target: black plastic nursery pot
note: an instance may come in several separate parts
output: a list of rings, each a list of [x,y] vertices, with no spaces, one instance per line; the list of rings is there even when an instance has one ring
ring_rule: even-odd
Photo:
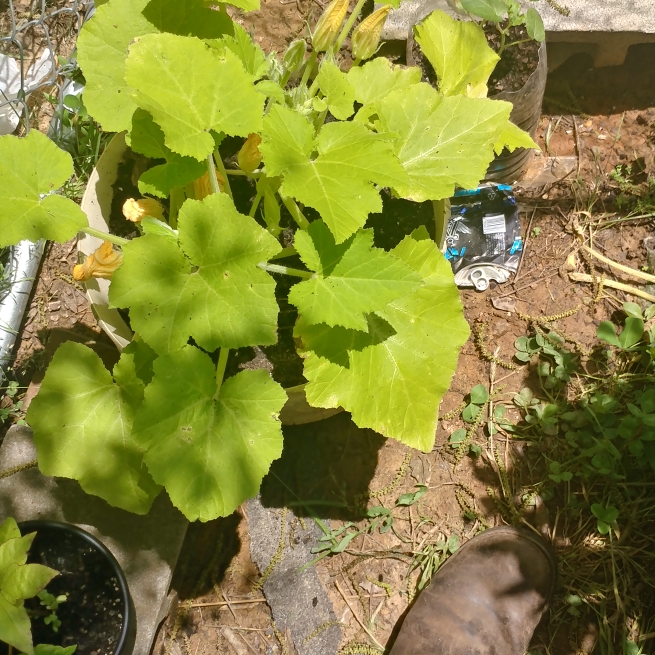
[[[65,593],[68,599],[58,606],[56,613],[61,625],[56,633],[44,620],[45,611],[37,598],[26,601],[26,607],[32,615],[33,644],[43,643],[64,646],[77,645],[76,655],[131,655],[136,634],[136,618],[125,575],[115,558],[103,543],[87,532],[73,525],[59,522],[35,520],[19,523],[21,534],[37,533],[28,555],[28,562],[42,564],[61,572],[47,585],[47,591],[56,597]]]
[[[540,44],[538,51],[539,58],[537,66],[523,86],[516,92],[505,91],[489,97],[495,100],[502,100],[510,102],[513,106],[510,116],[511,121],[526,132],[534,139],[540,120],[542,104],[547,78],[547,56],[546,41]],[[512,184],[521,178],[528,168],[533,151],[521,147],[511,153],[506,149],[491,162],[484,180],[501,183]]]

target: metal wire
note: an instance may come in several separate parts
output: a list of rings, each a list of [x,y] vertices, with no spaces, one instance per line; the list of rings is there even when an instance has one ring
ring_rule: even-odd
[[[14,57],[20,72],[20,88],[15,98],[8,97],[0,87],[0,109],[9,105],[19,119],[19,130],[25,134],[33,127],[31,111],[28,101],[30,95],[36,91],[54,87],[59,106],[57,113],[62,114],[64,97],[63,88],[76,67],[74,60],[60,63],[59,56],[64,38],[53,38],[52,30],[63,23],[62,17],[70,16],[70,24],[67,36],[74,30],[78,33],[88,11],[93,5],[93,0],[9,0],[0,0],[0,54]],[[29,64],[36,62],[45,48],[49,49],[49,57],[52,68],[50,74],[43,80],[36,80],[31,86],[26,83],[26,69]],[[36,52],[26,53],[26,43],[37,45]]]

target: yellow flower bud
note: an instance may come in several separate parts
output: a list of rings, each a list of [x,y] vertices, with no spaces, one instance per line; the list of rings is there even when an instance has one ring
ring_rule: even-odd
[[[155,218],[160,220],[164,220],[163,212],[164,208],[157,200],[149,198],[145,198],[137,200],[131,198],[126,200],[122,208],[122,212],[125,218],[130,221],[136,223],[140,221],[147,216]]]
[[[314,33],[312,37],[312,44],[315,51],[319,52],[328,50],[338,36],[342,24],[347,12],[349,2],[346,0],[333,0],[320,17],[316,25]]]
[[[391,5],[386,5],[373,12],[357,26],[353,32],[351,39],[352,47],[352,54],[355,59],[365,60],[373,56],[378,48],[381,33],[388,14],[391,9]]]
[[[259,149],[259,146],[262,140],[261,136],[253,133],[249,135],[247,139],[237,155],[237,161],[240,169],[247,173],[251,173],[256,170],[262,160],[262,156]]]
[[[193,182],[194,194],[196,200],[202,200],[213,193],[211,186],[208,172]],[[216,177],[219,187],[222,192],[225,192],[225,178],[216,170]]]
[[[75,266],[73,270],[73,278],[78,281],[87,281],[93,277],[98,278],[111,279],[113,272],[122,264],[122,253],[114,250],[111,242],[105,240],[102,245],[92,254],[86,257],[84,263]]]

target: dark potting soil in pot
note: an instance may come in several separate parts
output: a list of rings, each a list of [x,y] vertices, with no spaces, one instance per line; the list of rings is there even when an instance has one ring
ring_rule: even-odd
[[[124,619],[123,601],[118,580],[111,566],[101,553],[78,535],[51,528],[39,528],[30,550],[27,562],[42,564],[61,572],[48,584],[47,591],[56,597],[63,594],[67,595],[67,601],[59,605],[56,613],[62,624],[56,633],[42,620],[46,613],[38,598],[26,600],[25,605],[32,617],[33,644],[50,644],[64,646],[77,645],[76,655],[112,655],[119,639]]]
[[[502,92],[517,92],[525,85],[532,74],[537,68],[539,61],[539,43],[531,39],[525,42],[508,47],[504,50],[499,61],[490,77],[488,85],[489,91],[487,96],[492,97]],[[491,48],[498,52],[500,45],[500,34],[492,23],[485,23],[484,29],[487,40]],[[509,28],[509,34],[506,38],[506,44],[528,39],[527,31],[523,25]]]

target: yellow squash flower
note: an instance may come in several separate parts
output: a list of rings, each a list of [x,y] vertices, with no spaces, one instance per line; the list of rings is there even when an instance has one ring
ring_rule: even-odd
[[[193,182],[194,195],[196,200],[202,200],[213,193],[211,186],[208,172],[205,172],[205,174]],[[222,192],[225,192],[225,178],[216,170],[216,178],[218,182],[219,188]]]
[[[349,0],[333,0],[320,17],[317,23],[312,39],[312,45],[315,51],[319,52],[328,50],[338,36],[342,24],[347,12]]]
[[[237,155],[237,161],[240,169],[246,173],[250,173],[254,172],[262,161],[262,156],[259,147],[260,146],[262,139],[260,135],[254,133],[249,135],[247,139]]]
[[[88,281],[93,277],[98,278],[111,279],[113,272],[122,264],[122,253],[114,250],[111,242],[105,240],[102,245],[92,254],[86,257],[84,263],[76,265],[73,270],[73,278],[77,281]]]
[[[391,9],[391,5],[385,5],[375,11],[362,21],[353,32],[351,40],[352,46],[352,54],[355,59],[365,60],[373,56],[377,50],[379,44],[381,33],[385,23],[387,16]]]
[[[125,201],[122,208],[122,212],[125,218],[130,221],[135,223],[139,222],[144,218],[148,216],[161,220],[164,220],[163,212],[165,208],[157,200],[149,198],[145,198],[137,200],[130,198]]]

